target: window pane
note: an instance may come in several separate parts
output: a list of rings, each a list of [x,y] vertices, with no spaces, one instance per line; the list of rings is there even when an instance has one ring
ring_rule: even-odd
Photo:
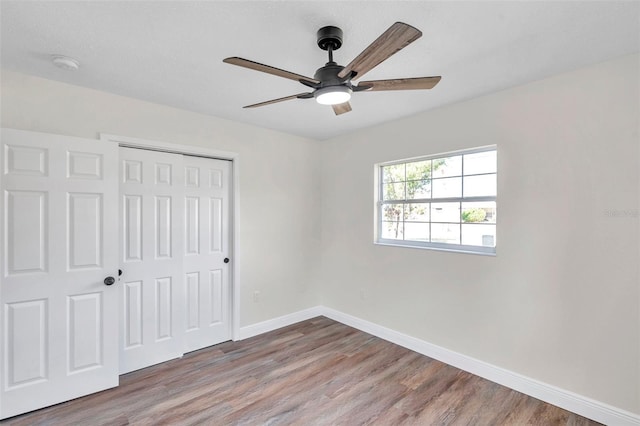
[[[425,160],[427,161],[412,162],[406,164],[406,180],[423,180],[430,179],[432,174],[432,169],[431,160]]]
[[[460,203],[454,202],[450,203],[431,203],[431,222],[460,222]]]
[[[462,222],[467,223],[496,223],[496,202],[467,202],[462,204]]]
[[[429,222],[429,213],[430,207],[428,203],[416,203],[412,204],[405,204],[405,220],[410,221],[425,222]]]
[[[433,179],[432,184],[433,187],[432,192],[432,198],[449,198],[460,197],[462,194],[462,178],[460,177],[451,178]]]
[[[488,173],[497,173],[497,152],[495,151],[489,151],[471,154],[464,155],[464,175]]]
[[[406,182],[407,199],[424,199],[431,198],[431,180],[421,180],[419,181],[410,181]]]
[[[443,224],[431,223],[431,242],[443,243],[456,244],[460,244],[460,224]]]
[[[464,197],[481,196],[496,196],[497,188],[497,181],[496,174],[490,174],[488,175],[483,175],[464,177]]]
[[[491,247],[495,247],[496,237],[496,225],[484,224],[462,224],[462,244],[467,245]]]
[[[439,248],[448,247],[474,252],[493,253],[496,245],[497,198],[497,154],[495,149],[480,152],[476,149],[442,154],[438,157],[425,157],[400,164],[381,165],[378,170],[380,180],[378,184],[378,228],[380,241],[397,245]]]
[[[441,177],[462,176],[462,156],[453,156],[451,157],[441,158],[433,160],[433,177]]]
[[[387,183],[383,184],[383,200],[401,200],[405,198],[405,182],[401,182],[399,183]]]
[[[418,241],[429,241],[429,223],[413,223],[409,222],[405,223],[404,232],[405,230],[404,238],[405,240]]]
[[[381,227],[381,238],[386,239],[396,239],[403,240],[403,222],[382,222]]]
[[[397,164],[395,165],[383,166],[383,182],[396,182],[405,180],[405,164]]]
[[[403,212],[403,208],[404,208],[403,204],[382,204],[382,213],[381,217],[383,221],[393,222],[398,221],[402,221],[404,216]]]

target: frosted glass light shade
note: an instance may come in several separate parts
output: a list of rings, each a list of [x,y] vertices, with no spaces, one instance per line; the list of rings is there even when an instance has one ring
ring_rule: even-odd
[[[351,95],[351,91],[348,87],[342,86],[332,86],[319,89],[314,93],[316,100],[319,104],[328,105],[335,105],[340,104],[346,102],[350,99]]]

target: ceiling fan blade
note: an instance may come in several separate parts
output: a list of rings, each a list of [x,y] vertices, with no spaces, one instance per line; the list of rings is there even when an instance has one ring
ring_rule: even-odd
[[[352,110],[351,106],[349,102],[345,102],[340,104],[332,105],[335,115],[339,115],[352,111]]]
[[[383,80],[363,81],[359,82],[358,87],[365,87],[370,86],[370,88],[363,90],[368,91],[402,90],[412,90],[431,89],[440,81],[441,77],[439,76],[435,76],[433,77],[407,78]]]
[[[284,101],[295,99],[302,99],[313,98],[313,93],[302,93],[298,94],[275,99],[262,102],[250,105],[245,106],[242,108],[254,108],[268,105]]]
[[[419,38],[422,35],[421,31],[407,24],[400,22],[396,22],[381,35],[344,68],[338,75],[341,79],[356,71],[354,79],[359,78],[379,64],[400,50]]]
[[[314,85],[320,83],[320,81],[313,78],[308,77],[277,68],[266,65],[238,57],[230,57],[223,60],[223,62],[270,74],[300,82],[305,81],[313,83]]]

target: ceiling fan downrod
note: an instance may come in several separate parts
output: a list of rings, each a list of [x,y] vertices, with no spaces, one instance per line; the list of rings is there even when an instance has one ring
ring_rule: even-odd
[[[345,67],[339,65],[334,61],[333,52],[342,46],[343,37],[343,33],[340,28],[333,26],[326,26],[321,28],[317,32],[317,43],[320,48],[328,52],[328,62],[316,71],[314,78],[321,81],[319,88],[325,87],[338,86],[343,84],[349,78],[340,78],[336,75]]]
[[[333,57],[333,51],[339,49],[342,45],[342,41],[343,33],[341,29],[337,27],[333,26],[327,26],[320,28],[317,32],[317,43],[320,48],[328,52],[328,61],[327,65],[331,64],[335,64]]]

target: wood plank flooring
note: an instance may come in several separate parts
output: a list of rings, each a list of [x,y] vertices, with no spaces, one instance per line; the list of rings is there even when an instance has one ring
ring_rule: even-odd
[[[599,425],[597,423],[323,317],[319,317],[239,342],[229,342],[188,354],[181,358],[121,376],[119,387],[7,420],[2,424],[11,425],[303,425],[583,425]]]

